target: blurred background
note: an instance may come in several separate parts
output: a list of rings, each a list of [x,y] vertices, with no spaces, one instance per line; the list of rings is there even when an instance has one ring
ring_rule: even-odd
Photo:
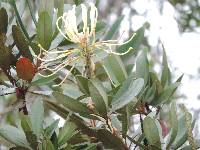
[[[130,36],[132,32],[137,30],[140,27],[146,22],[150,23],[149,24],[149,28],[145,31],[145,35],[146,39],[143,44],[144,47],[141,46],[140,48],[147,48],[151,55],[149,56],[152,62],[152,66],[156,72],[160,73],[162,60],[162,50],[163,52],[162,43],[164,46],[167,54],[168,60],[169,65],[172,73],[172,80],[174,80],[182,74],[184,74],[181,87],[179,88],[179,92],[177,95],[177,102],[186,104],[186,105],[190,111],[198,121],[195,128],[194,133],[196,137],[200,136],[199,132],[200,126],[199,128],[200,121],[199,117],[200,113],[200,42],[200,0],[116,0],[100,0],[99,3],[100,16],[107,20],[111,23],[119,16],[124,15],[125,17],[121,25],[121,34],[124,33],[122,37],[125,38]]]
[[[148,23],[148,28],[145,32],[145,39],[139,49],[147,49],[150,53],[149,57],[152,67],[156,72],[160,73],[162,60],[163,49],[162,44],[166,51],[170,68],[172,73],[172,79],[173,81],[183,74],[184,74],[181,87],[179,89],[179,93],[177,93],[177,102],[186,104],[186,105],[190,111],[198,121],[196,124],[194,132],[195,136],[200,136],[199,130],[200,118],[199,120],[200,110],[200,40],[200,0],[89,0],[85,2],[95,2],[99,8],[99,17],[110,24],[111,24],[120,16],[124,15],[124,17],[119,34],[120,40],[123,40],[127,38],[145,23]],[[18,0],[18,4],[20,5],[20,12],[23,18],[27,22],[26,25],[31,33],[32,24],[29,16],[25,0]],[[7,104],[4,101],[2,96],[0,99],[0,111],[4,110]],[[40,0],[32,0],[32,5],[37,8]],[[7,0],[0,0],[0,6],[8,7],[6,4]],[[73,1],[66,1],[66,3],[73,3]]]

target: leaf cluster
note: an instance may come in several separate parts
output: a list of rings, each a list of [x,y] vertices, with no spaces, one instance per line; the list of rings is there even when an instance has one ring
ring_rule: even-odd
[[[0,136],[12,144],[10,150],[59,150],[84,149],[88,150],[99,149],[106,149],[127,150],[137,146],[141,149],[160,150],[164,149],[168,150],[173,149],[193,149],[194,147],[187,145],[188,137],[192,135],[188,128],[188,124],[193,129],[195,121],[188,123],[187,120],[193,120],[190,113],[178,115],[177,106],[174,98],[174,94],[181,82],[182,76],[172,83],[170,68],[169,68],[165,51],[163,49],[163,59],[161,77],[153,71],[150,65],[147,51],[143,49],[142,44],[147,23],[145,24],[134,33],[129,42],[115,48],[115,52],[126,52],[130,47],[134,48],[130,52],[122,56],[112,54],[108,55],[98,54],[98,58],[102,57],[101,61],[95,61],[95,68],[94,77],[89,78],[81,73],[83,71],[76,65],[67,81],[63,86],[54,88],[53,84],[59,82],[62,78],[62,72],[46,78],[37,75],[41,68],[41,62],[33,54],[40,55],[39,43],[46,50],[56,47],[63,50],[63,46],[69,48],[73,48],[74,44],[61,37],[55,25],[55,20],[62,15],[64,11],[70,4],[65,4],[63,0],[53,1],[42,0],[39,8],[37,12],[39,17],[37,21],[32,7],[32,3],[28,0],[26,1],[35,27],[35,32],[31,37],[22,20],[15,1],[11,0],[9,4],[15,11],[16,24],[11,26],[8,22],[8,16],[5,8],[0,8],[0,67],[9,80],[9,86],[14,87],[16,92],[17,102],[23,101],[23,106],[19,107],[19,111],[23,110],[23,113],[18,112],[20,124],[8,124],[0,126]],[[124,17],[119,17],[109,28],[105,22],[101,21],[97,22],[97,40],[102,39],[111,40],[116,36]],[[46,121],[47,116],[50,117],[49,112],[54,112],[64,120],[64,125],[60,127],[61,120]],[[28,93],[34,94],[35,100],[28,111],[26,107]],[[12,37],[14,42],[9,45],[7,41],[7,30],[10,25],[12,29]],[[166,112],[166,118],[162,119],[159,114]],[[139,121],[135,124],[132,123],[132,118],[137,118]],[[133,132],[130,131],[137,124],[140,126]],[[68,65],[64,69],[69,71],[73,66]],[[81,1],[75,1],[76,6],[80,6]],[[41,89],[45,88],[51,89],[51,93]],[[1,85],[8,86],[6,82],[2,80]],[[18,54],[14,54],[14,49],[18,50]],[[11,74],[11,70],[15,72],[15,75]],[[37,93],[35,89],[41,90]],[[167,111],[162,109],[166,107]],[[79,26],[81,29],[81,22]],[[167,120],[167,127],[165,124]]]

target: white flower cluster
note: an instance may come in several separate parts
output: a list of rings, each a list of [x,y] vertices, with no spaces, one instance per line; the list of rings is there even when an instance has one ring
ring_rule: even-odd
[[[45,63],[45,65],[43,65],[44,70],[47,70],[52,72],[52,73],[48,75],[44,75],[40,74],[41,76],[46,77],[52,76],[67,66],[70,65],[72,66],[62,81],[59,85],[61,85],[67,78],[69,74],[75,66],[77,60],[78,61],[84,57],[86,52],[93,54],[94,50],[102,50],[109,54],[122,55],[123,55],[129,52],[132,48],[131,46],[126,52],[122,53],[118,53],[112,50],[112,46],[116,46],[121,45],[126,43],[127,42],[120,44],[119,45],[118,40],[111,40],[103,41],[99,40],[97,41],[95,37],[98,14],[98,13],[97,9],[93,3],[90,3],[89,13],[86,5],[82,4],[81,3],[82,14],[82,18],[83,26],[82,31],[79,31],[78,29],[76,13],[76,6],[74,5],[72,9],[67,11],[68,12],[63,13],[63,15],[58,18],[56,24],[59,31],[63,36],[65,38],[73,43],[77,44],[78,48],[71,49],[60,51],[61,50],[52,51],[48,51],[44,49],[43,49],[41,45],[39,45],[41,49],[44,52],[39,56],[37,56],[38,59]],[[60,64],[59,62],[54,69],[49,67],[53,64],[49,62],[57,61],[60,60]],[[55,55],[57,56],[52,59],[48,59],[48,54],[57,54]],[[64,26],[64,30],[62,32],[62,30],[59,26],[60,21],[62,21]],[[133,39],[133,35],[132,38],[127,41],[128,42]],[[66,56],[68,60],[63,60]],[[89,22],[88,18],[90,18]]]

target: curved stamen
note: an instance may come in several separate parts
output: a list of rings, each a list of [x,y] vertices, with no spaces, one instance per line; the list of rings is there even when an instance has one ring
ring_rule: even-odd
[[[79,57],[75,57],[75,58],[69,60],[62,63],[62,64],[66,63],[66,64],[62,66],[61,63],[58,68],[57,66],[57,70],[52,73],[48,75],[44,75],[40,73],[38,74],[41,75],[43,77],[49,77],[55,74],[65,67],[69,65],[71,63],[79,59]],[[47,70],[48,70],[48,69],[47,68]]]
[[[54,75],[58,72],[65,67],[69,65],[69,63],[66,64],[62,66],[52,73],[48,75],[44,75],[40,73],[39,74],[40,76],[45,77],[45,78],[50,77]]]
[[[59,84],[55,85],[52,86],[56,87],[62,85],[65,81],[74,68],[75,66],[74,64],[64,78]]]
[[[61,16],[57,19],[56,24],[57,28],[59,31],[63,36],[64,37],[68,40],[72,42],[74,42],[64,34],[59,26],[59,22],[61,19],[64,20],[63,16]]]
[[[129,43],[132,39],[133,41],[134,36],[135,38],[136,33],[135,32],[129,40],[122,43],[119,43],[119,40],[113,40],[101,41],[94,43],[98,45],[99,43],[99,45],[104,44],[106,44],[112,46],[119,46]],[[115,44],[115,42],[116,42],[116,43]]]
[[[53,71],[55,71],[56,70],[67,62],[68,61],[65,61],[63,62],[55,67],[55,68],[52,69],[47,66],[43,68],[46,70]]]
[[[44,68],[45,70],[54,71],[56,70],[64,64],[69,61],[69,63],[74,61],[79,57],[81,57],[80,56],[76,57],[75,57],[72,59],[67,60],[59,64],[54,68],[52,69],[47,66],[50,66],[48,63],[46,67],[45,65]]]
[[[45,50],[39,43],[38,45],[42,51],[44,51],[46,53],[53,54],[57,54],[62,53],[67,51],[68,50],[56,51],[50,51],[55,49],[57,48],[53,48],[49,50]]]
[[[81,50],[77,49],[71,49],[63,52],[61,52],[65,54],[62,54],[53,59],[45,59],[38,57],[40,56],[34,55],[33,56],[40,60],[44,62],[50,62],[55,61],[68,56],[71,54],[76,53],[74,52],[78,52]]]
[[[33,56],[40,60],[44,62],[49,62],[58,60],[67,56],[69,54],[62,54],[53,59],[45,59],[38,57],[40,56],[34,55]]]
[[[115,52],[111,50],[113,49],[109,48],[109,50],[106,50],[106,49],[99,46],[97,46],[97,48],[104,51],[109,54],[113,54],[121,56],[126,54],[130,52],[130,51],[134,49],[131,47],[125,52],[121,53]]]

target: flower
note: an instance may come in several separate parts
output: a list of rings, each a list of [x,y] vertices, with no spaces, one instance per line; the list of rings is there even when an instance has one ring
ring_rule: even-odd
[[[44,63],[46,63],[41,66],[46,70],[48,70],[54,73],[52,73],[48,75],[44,75],[40,74],[44,77],[48,77],[53,75],[55,74],[62,69],[69,65],[73,65],[72,66],[71,68],[74,68],[76,64],[76,61],[80,61],[78,60],[83,59],[85,60],[85,66],[87,66],[87,63],[88,55],[89,57],[93,55],[95,50],[102,50],[109,54],[122,55],[123,55],[129,52],[132,48],[131,46],[126,52],[122,53],[118,53],[112,50],[112,46],[118,46],[126,43],[119,44],[117,40],[111,40],[103,41],[99,40],[97,41],[95,36],[96,32],[96,27],[97,23],[98,13],[97,9],[93,3],[90,3],[90,10],[89,13],[87,7],[83,4],[81,4],[83,26],[82,31],[79,31],[78,28],[76,14],[76,6],[74,5],[71,10],[66,11],[68,12],[63,13],[63,15],[58,18],[56,24],[59,31],[63,36],[65,38],[73,43],[77,44],[77,48],[59,51],[50,51],[45,50],[40,44],[39,46],[43,52],[40,56],[44,56],[42,57],[36,57]],[[53,61],[58,61],[56,60],[61,60],[60,63],[56,64],[54,69],[53,67],[53,69],[49,67]],[[70,69],[66,76],[65,77],[59,85],[61,85],[66,79],[69,74],[72,70],[72,69]],[[56,57],[52,59],[48,59],[49,54],[50,55],[55,53]],[[60,21],[64,22],[63,23],[64,29],[63,31],[59,26]],[[128,42],[133,39],[133,35],[132,37]],[[43,57],[48,57],[46,59]],[[66,60],[62,59],[66,58]],[[89,18],[90,20],[87,19]]]
[[[64,16],[59,17],[56,24],[59,31],[66,39],[74,43],[78,44],[83,48],[85,48],[88,43],[89,45],[89,39],[91,36],[95,36],[95,31],[97,22],[98,12],[96,7],[91,2],[90,6],[91,10],[90,11],[90,27],[88,26],[88,22],[87,9],[85,5],[81,3],[82,13],[83,28],[82,32],[79,32],[77,28],[76,14],[75,16],[76,11],[75,10],[76,6],[74,5],[72,9],[67,12],[62,15]],[[60,29],[59,24],[58,26],[60,20],[62,20],[64,23],[64,29],[65,33]],[[94,40],[93,42],[95,42]]]
[[[82,14],[83,27],[82,32],[79,32],[77,26],[76,16],[76,12],[75,10],[76,6],[74,5],[72,9],[67,12],[62,15],[64,16],[59,17],[56,23],[58,29],[61,34],[68,40],[74,43],[79,44],[80,48],[93,50],[96,48],[104,51],[110,54],[111,53],[118,55],[124,55],[129,52],[132,48],[130,46],[129,50],[123,53],[119,53],[112,51],[112,46],[118,46],[126,43],[119,44],[117,40],[97,41],[96,43],[95,35],[98,13],[97,9],[93,3],[90,3],[90,10],[89,14],[90,22],[90,27],[88,24],[88,15],[87,17],[88,12],[86,6],[83,4],[81,4]],[[59,22],[61,19],[64,23],[64,33],[59,26]],[[129,42],[132,38],[128,41],[126,42]]]

